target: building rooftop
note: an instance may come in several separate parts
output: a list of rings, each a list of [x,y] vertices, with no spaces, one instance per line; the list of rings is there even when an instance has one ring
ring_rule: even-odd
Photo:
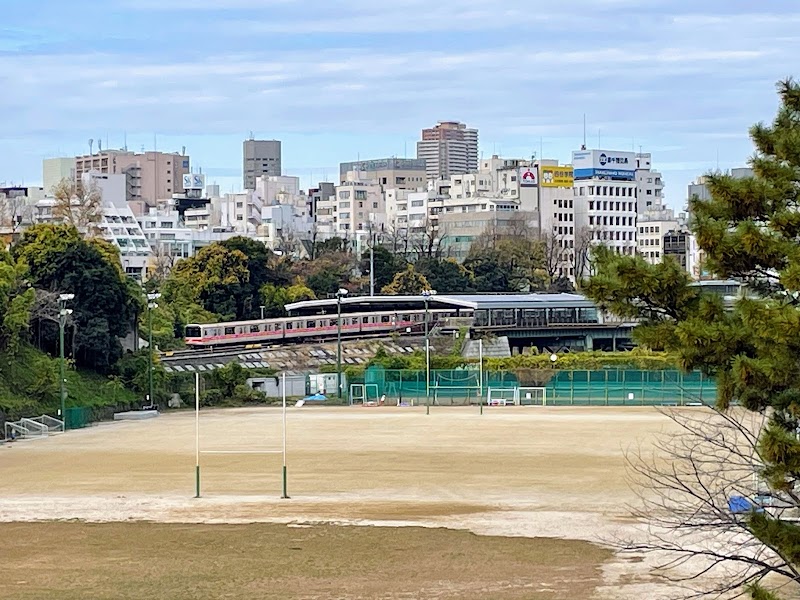
[[[460,308],[474,310],[488,309],[555,308],[563,307],[578,308],[594,308],[595,304],[580,294],[560,293],[532,293],[528,294],[438,294],[429,297],[429,307],[434,308]],[[424,308],[425,301],[422,295],[403,295],[399,296],[352,296],[342,297],[342,312],[365,311],[393,308],[400,310],[411,310]],[[314,314],[327,314],[327,309],[334,309],[338,303],[336,298],[289,303],[284,307],[291,315]]]

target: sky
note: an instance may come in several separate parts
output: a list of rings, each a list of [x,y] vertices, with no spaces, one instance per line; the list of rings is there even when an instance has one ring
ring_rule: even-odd
[[[746,131],[754,122],[771,120],[778,104],[774,83],[797,73],[800,51],[800,3],[795,0],[572,0],[568,3],[533,0],[31,0],[0,0],[0,182],[40,184],[42,158],[87,153],[89,139],[102,140],[103,147],[178,151],[185,145],[193,166],[227,192],[241,188],[241,143],[248,137],[282,140],[284,174],[300,176],[303,188],[321,180],[336,180],[339,162],[391,156],[414,156],[421,129],[442,120],[459,120],[479,129],[481,154],[517,158],[542,156],[567,162],[583,140],[584,113],[589,148],[649,151],[665,178],[667,203],[679,210],[685,203],[687,183],[707,171],[744,165],[753,150]]]

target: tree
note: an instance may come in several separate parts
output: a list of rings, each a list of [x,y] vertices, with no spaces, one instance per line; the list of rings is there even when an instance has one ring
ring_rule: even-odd
[[[440,293],[448,293],[463,294],[475,291],[473,273],[460,264],[455,259],[447,258],[419,259],[414,266],[416,271],[423,275],[429,283],[430,287]]]
[[[376,245],[373,250],[373,262],[375,270],[374,280],[375,288],[379,290],[389,284],[397,273],[403,270],[406,264],[404,260],[380,245]],[[366,273],[368,277],[370,273],[370,251],[366,250],[362,255],[361,259],[360,268],[362,274]]]
[[[318,256],[316,260],[301,261],[295,265],[294,273],[305,280],[306,284],[319,299],[335,294],[338,289],[348,286],[356,266],[353,255],[347,252],[335,252],[331,251]]]
[[[197,303],[207,311],[221,315],[224,320],[234,320],[248,309],[252,299],[249,294],[249,282],[248,257],[238,249],[231,250],[220,244],[212,244],[199,251],[196,255],[177,264],[164,287],[164,294],[167,301],[185,304]]]
[[[479,236],[473,243],[463,266],[474,273],[477,291],[492,292],[520,292],[544,289],[547,275],[544,269],[544,250],[541,242],[536,239],[514,235],[492,228]]]
[[[130,332],[136,316],[141,309],[140,291],[122,272],[118,251],[104,240],[83,240],[75,227],[68,225],[35,225],[26,230],[19,243],[12,247],[12,254],[28,267],[29,278],[35,287],[50,293],[53,298],[59,293],[73,293],[75,297],[71,304],[72,312],[71,343],[77,364],[106,371],[122,354],[120,340]],[[42,334],[44,346],[54,353],[57,349],[57,329],[53,327],[52,317],[43,313],[37,328]]]
[[[408,265],[405,270],[396,274],[391,283],[382,289],[382,294],[395,295],[418,295],[425,290],[432,289],[426,278],[415,270],[413,265]]]
[[[322,241],[317,241],[314,245],[314,251],[312,259],[315,259],[325,254],[332,253],[343,253],[348,251],[348,247],[347,240],[337,237],[333,237]]]
[[[15,261],[8,252],[0,250],[0,351],[8,356],[14,354],[17,350],[29,325],[30,312],[34,301],[34,290],[29,288],[25,279],[26,270],[24,265]]]
[[[249,273],[248,279],[242,283],[236,303],[237,308],[236,318],[240,320],[257,319],[260,315],[261,294],[260,290],[264,285],[269,284],[280,286],[288,285],[292,281],[289,264],[289,258],[279,258],[263,244],[253,239],[238,236],[219,243],[222,247],[228,250],[241,252],[246,258],[246,267]]]
[[[317,299],[315,293],[308,287],[297,277],[293,285],[286,287],[279,287],[272,284],[265,284],[261,290],[261,296],[263,304],[265,307],[265,316],[269,318],[286,316],[285,304]]]
[[[413,249],[418,260],[424,258],[429,259],[441,256],[442,237],[439,230],[438,223],[434,221],[427,216],[420,227],[414,227],[409,234]]]
[[[63,178],[53,189],[54,203],[52,213],[55,220],[74,227],[80,231],[92,235],[96,233],[98,224],[102,217],[102,192],[94,181],[87,185],[82,182]]]
[[[765,576],[777,572],[791,584],[782,591],[794,596],[800,589],[800,527],[787,516],[800,509],[800,334],[800,110],[800,86],[790,79],[779,84],[781,105],[772,125],[759,124],[750,129],[757,151],[751,162],[753,178],[739,179],[717,172],[708,176],[709,199],[691,198],[692,228],[711,270],[721,277],[735,277],[747,283],[750,294],[727,309],[720,298],[712,297],[689,285],[688,276],[672,261],[646,267],[639,257],[615,256],[601,250],[594,255],[597,274],[587,283],[586,294],[619,314],[642,317],[643,322],[634,333],[639,342],[676,351],[684,369],[699,369],[718,380],[717,414],[728,416],[741,409],[763,416],[764,422],[753,428],[745,448],[752,462],[742,467],[718,455],[692,455],[727,481],[736,481],[737,468],[748,476],[733,485],[712,488],[713,493],[735,490],[753,500],[761,486],[781,507],[743,512],[736,517],[737,539],[717,542],[715,554],[667,548],[659,538],[649,540],[644,549],[673,552],[680,561],[695,560],[698,576],[720,567],[727,569],[727,580],[714,590],[721,594],[745,586],[754,599],[772,599],[780,597]],[[701,501],[686,490],[695,490],[707,481],[690,470],[677,470],[665,484],[656,471],[647,471],[651,490],[678,484],[685,492],[665,508],[690,510],[695,501],[707,520],[699,525],[689,517],[674,523],[677,533],[713,536],[715,523],[730,521],[727,506]],[[705,433],[707,443],[718,447],[732,443],[722,428]]]

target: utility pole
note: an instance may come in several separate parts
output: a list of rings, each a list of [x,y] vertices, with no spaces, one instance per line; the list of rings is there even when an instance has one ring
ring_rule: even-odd
[[[148,406],[153,406],[154,404],[153,366],[153,347],[152,324],[152,310],[158,307],[158,304],[154,301],[161,297],[161,293],[147,293],[148,327],[148,334],[149,374],[149,383]]]
[[[67,424],[65,408],[67,393],[66,387],[65,370],[64,332],[66,323],[68,316],[72,314],[73,310],[66,308],[66,303],[74,299],[74,294],[59,294],[59,326],[60,372],[60,415],[64,424],[62,429],[66,432]]]
[[[341,309],[342,299],[348,294],[348,290],[341,288],[337,292],[336,297],[337,295],[337,398],[341,400],[342,396],[342,371],[341,367],[342,357],[342,344],[341,335],[342,331],[341,314]]]

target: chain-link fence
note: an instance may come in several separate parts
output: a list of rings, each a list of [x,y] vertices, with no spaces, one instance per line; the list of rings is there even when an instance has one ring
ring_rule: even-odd
[[[520,369],[513,371],[485,371],[481,373],[476,369],[431,370],[429,378],[425,370],[395,370],[374,366],[367,369],[362,376],[348,379],[350,384],[367,384],[388,402],[423,404],[428,401],[438,405],[477,404],[482,398],[485,402],[488,388],[510,389],[522,387],[541,387],[546,389],[546,401],[548,405],[686,405],[700,402],[713,403],[716,397],[716,383],[699,372],[686,373],[676,370],[603,369],[597,370]]]

